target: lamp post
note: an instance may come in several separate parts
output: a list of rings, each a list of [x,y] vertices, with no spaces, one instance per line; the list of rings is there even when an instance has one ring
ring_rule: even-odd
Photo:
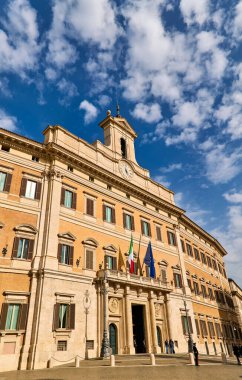
[[[190,331],[190,327],[188,317],[188,313],[186,301],[184,299],[184,305],[186,316],[187,323],[188,337],[188,352],[191,353],[193,352],[193,341],[192,336]]]
[[[108,292],[108,276],[106,268],[105,268],[103,272],[104,272],[103,283],[102,294],[103,292],[103,313],[104,317],[103,319],[104,323],[103,336],[101,350],[101,355],[99,355],[103,358],[108,358],[110,355],[110,346],[108,336],[107,316],[107,312]]]
[[[86,316],[85,331],[85,359],[88,359],[88,355],[87,338],[87,316],[89,312],[89,309],[91,304],[91,300],[89,296],[89,292],[90,291],[86,290],[83,300],[83,303],[85,311]]]

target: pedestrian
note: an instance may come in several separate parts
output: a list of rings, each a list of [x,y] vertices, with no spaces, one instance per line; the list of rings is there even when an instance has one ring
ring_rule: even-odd
[[[195,362],[195,366],[199,366],[198,361],[198,354],[199,354],[198,350],[196,346],[196,343],[193,343],[193,350]]]
[[[170,339],[169,342],[170,353],[173,354],[175,354],[174,345],[174,343],[172,339]]]
[[[238,346],[237,345],[233,345],[233,352],[237,360],[237,364],[240,365],[241,365],[240,358],[239,360],[240,355],[240,351]]]
[[[169,347],[169,343],[167,339],[165,341],[165,351],[167,355],[168,353]]]

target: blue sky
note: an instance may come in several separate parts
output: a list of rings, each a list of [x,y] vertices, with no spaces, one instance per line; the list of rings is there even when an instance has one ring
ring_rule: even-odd
[[[137,159],[140,165],[150,169],[151,177],[175,191],[177,204],[186,209],[189,216],[219,240],[230,254],[226,258],[228,274],[242,286],[242,115],[242,62],[242,0],[112,0],[59,0],[45,1],[23,0],[2,0],[0,18],[0,126],[42,142],[42,130],[49,124],[59,124],[90,142],[103,139],[102,132],[97,123],[105,117],[108,108],[115,114],[117,94],[122,116],[126,117],[137,133],[136,150]]]

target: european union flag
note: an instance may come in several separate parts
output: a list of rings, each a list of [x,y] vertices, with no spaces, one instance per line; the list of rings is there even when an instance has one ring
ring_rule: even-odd
[[[150,269],[150,277],[155,278],[155,268],[153,255],[152,251],[151,242],[149,242],[147,249],[146,254],[144,258],[144,262]]]

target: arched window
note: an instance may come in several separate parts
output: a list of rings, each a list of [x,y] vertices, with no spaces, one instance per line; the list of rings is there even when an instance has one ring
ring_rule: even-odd
[[[121,150],[122,158],[127,158],[127,151],[126,142],[124,138],[121,138],[120,141],[121,146]]]

